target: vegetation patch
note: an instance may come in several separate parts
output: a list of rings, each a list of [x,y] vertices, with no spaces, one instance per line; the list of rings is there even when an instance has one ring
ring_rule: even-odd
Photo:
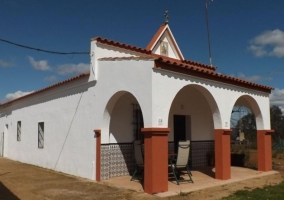
[[[240,190],[229,196],[230,197],[223,198],[223,200],[241,200],[245,199],[256,200],[264,199],[275,200],[283,199],[284,195],[284,182],[280,183],[280,184],[272,186],[267,186],[263,188],[257,188],[251,191],[245,190]]]

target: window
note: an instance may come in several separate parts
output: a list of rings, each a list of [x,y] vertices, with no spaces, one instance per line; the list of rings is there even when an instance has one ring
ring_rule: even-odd
[[[133,108],[133,123],[132,121],[133,127],[133,132],[135,140],[142,140],[143,143],[144,140],[143,133],[141,132],[141,128],[145,127],[144,126],[142,112],[140,107],[139,104],[132,104]]]
[[[17,141],[21,141],[21,121],[18,121],[17,124]]]
[[[44,122],[39,122],[38,125],[38,148],[44,148]]]

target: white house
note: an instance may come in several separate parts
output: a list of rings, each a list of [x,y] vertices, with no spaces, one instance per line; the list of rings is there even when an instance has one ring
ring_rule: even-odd
[[[145,192],[152,194],[168,190],[168,152],[174,152],[175,144],[180,140],[191,139],[191,156],[192,166],[206,166],[206,153],[215,148],[216,179],[230,179],[230,120],[233,107],[237,105],[247,106],[256,116],[258,145],[258,170],[267,171],[272,169],[271,156],[271,135],[269,105],[269,94],[273,88],[250,82],[218,73],[214,67],[184,59],[182,54],[168,24],[163,24],[159,29],[145,49],[98,37],[91,39],[91,55],[90,73],[80,75],[27,95],[0,105],[0,155],[11,159],[78,176],[96,180],[108,179],[112,177],[131,174],[134,166],[132,142],[136,139],[144,139],[144,151],[145,171],[144,186]]]

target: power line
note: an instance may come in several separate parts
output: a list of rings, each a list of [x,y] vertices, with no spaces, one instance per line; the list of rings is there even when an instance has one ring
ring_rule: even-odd
[[[3,42],[14,45],[20,47],[32,50],[34,50],[47,53],[56,54],[64,55],[68,55],[73,54],[71,55],[78,54],[90,54],[90,52],[63,52],[53,51],[41,49],[37,48],[24,45],[13,42],[3,39],[0,38],[0,41]]]

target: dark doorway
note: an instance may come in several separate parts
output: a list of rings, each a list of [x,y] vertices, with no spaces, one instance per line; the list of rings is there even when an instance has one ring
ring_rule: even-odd
[[[178,147],[178,142],[181,140],[186,140],[186,116],[184,115],[174,115],[174,152],[177,153]]]

